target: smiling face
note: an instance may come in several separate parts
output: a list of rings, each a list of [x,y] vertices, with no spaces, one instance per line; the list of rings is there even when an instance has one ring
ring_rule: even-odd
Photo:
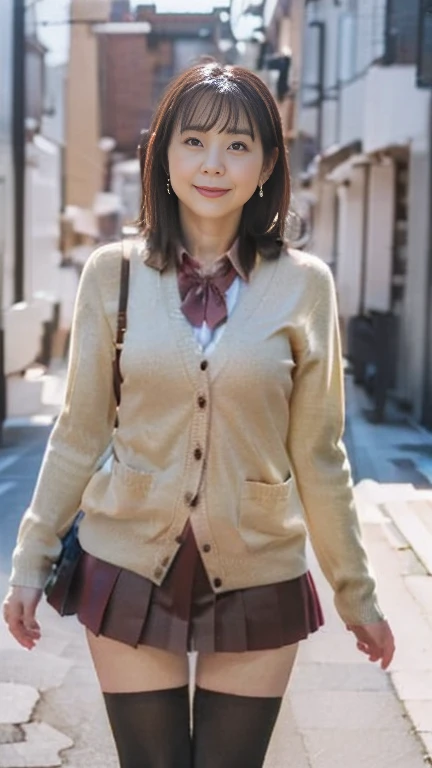
[[[168,150],[168,166],[171,185],[178,198],[180,209],[203,219],[240,218],[243,206],[257,191],[257,187],[267,179],[269,174],[259,133],[246,114],[238,110],[236,115],[232,115],[230,105],[225,103],[223,97],[216,100],[201,98],[187,116],[183,115],[174,128]]]
[[[264,259],[278,258],[284,239],[286,218],[290,200],[290,181],[287,155],[279,109],[271,93],[263,81],[249,69],[212,62],[193,66],[172,81],[158,105],[140,155],[143,178],[140,214],[140,230],[146,238],[149,253],[161,267],[175,264],[179,241],[200,259],[210,261],[212,257],[223,252],[239,237],[239,260],[248,274],[255,264],[258,251]],[[263,197],[258,193],[260,183],[264,184]]]

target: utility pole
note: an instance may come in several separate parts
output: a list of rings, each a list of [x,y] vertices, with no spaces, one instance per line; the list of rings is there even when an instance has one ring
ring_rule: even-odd
[[[24,243],[25,213],[24,209],[25,203],[25,119],[26,115],[25,92],[25,0],[14,0],[13,7],[14,11],[13,22],[13,116],[12,120],[13,154],[15,185],[14,213],[15,217],[15,262],[14,285],[14,302],[16,303],[24,300]]]

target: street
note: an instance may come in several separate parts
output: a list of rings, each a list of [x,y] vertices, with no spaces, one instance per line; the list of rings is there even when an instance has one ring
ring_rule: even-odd
[[[385,476],[390,466],[385,455],[396,453],[396,444],[429,445],[427,436],[407,424],[372,426],[362,417],[363,397],[349,388],[347,441],[357,475],[367,457],[374,469],[373,479],[358,482],[356,492],[367,547],[377,574],[381,602],[396,635],[397,652],[389,673],[382,672],[357,651],[353,636],[347,632],[333,609],[331,594],[311,554],[311,562],[326,615],[326,627],[302,645],[293,677],[270,746],[265,768],[395,768],[421,768],[432,756],[432,620],[431,579],[412,548],[408,546],[383,512],[383,505],[374,504],[378,488],[391,499],[397,477]],[[8,634],[3,622],[0,627],[0,768],[55,766],[116,768],[117,763],[103,705],[79,623],[73,618],[61,619],[44,603],[38,612],[44,634],[37,649],[29,653],[20,648]],[[10,557],[21,513],[29,500],[50,426],[18,425],[7,429],[0,455],[1,533],[0,554],[0,592],[6,591]],[[409,479],[405,475],[397,489],[398,496],[407,491]]]

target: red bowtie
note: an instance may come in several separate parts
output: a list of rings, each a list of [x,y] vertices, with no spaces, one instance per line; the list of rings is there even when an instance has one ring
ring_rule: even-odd
[[[201,327],[205,320],[210,329],[214,329],[227,320],[227,311],[225,294],[238,274],[231,261],[227,257],[222,260],[215,271],[210,274],[202,274],[200,264],[184,253],[178,268],[178,278],[179,290],[182,301],[181,310],[189,321],[194,327]]]

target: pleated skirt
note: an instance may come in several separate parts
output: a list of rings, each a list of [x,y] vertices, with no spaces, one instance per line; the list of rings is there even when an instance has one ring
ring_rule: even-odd
[[[134,647],[143,644],[176,653],[195,651],[204,653],[257,651],[276,648],[298,642],[319,629],[324,623],[321,605],[312,576],[309,572],[298,578],[275,584],[236,590],[220,594],[213,592],[201,559],[192,528],[188,522],[183,533],[183,542],[161,586],[157,586],[150,580],[126,569],[113,565],[84,552],[67,596],[70,612],[76,613],[80,622],[96,635],[102,635]]]

